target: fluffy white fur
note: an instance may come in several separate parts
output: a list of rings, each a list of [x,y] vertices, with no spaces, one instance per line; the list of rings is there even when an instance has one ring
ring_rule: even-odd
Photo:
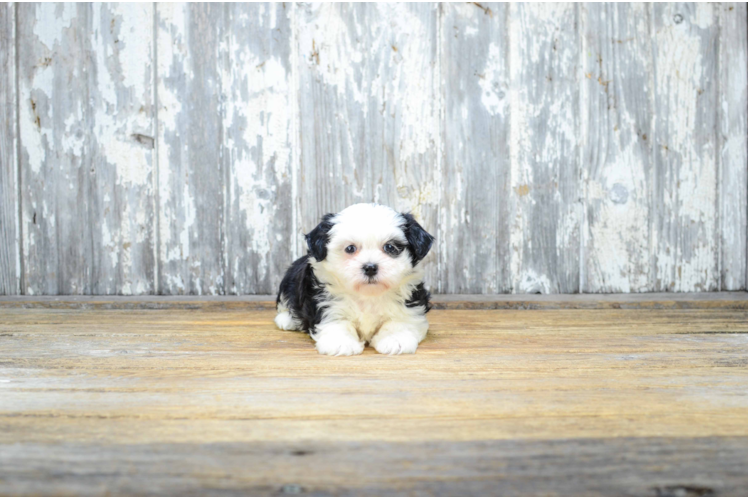
[[[423,273],[420,262],[413,266],[407,248],[395,257],[384,251],[384,244],[394,240],[406,245],[407,241],[401,227],[403,220],[402,215],[390,208],[382,205],[358,204],[347,208],[334,217],[334,225],[330,231],[326,258],[321,261],[309,258],[317,279],[324,284],[325,292],[323,300],[324,312],[313,336],[319,353],[329,355],[359,355],[367,342],[380,353],[390,355],[415,353],[419,344],[426,336],[429,327],[423,307],[406,307],[404,302],[423,279]],[[278,327],[285,330],[298,330],[300,326],[281,299],[275,321]],[[378,264],[378,273],[372,281],[363,273],[363,266],[368,263]],[[356,246],[356,253],[350,254],[344,250],[350,245]]]

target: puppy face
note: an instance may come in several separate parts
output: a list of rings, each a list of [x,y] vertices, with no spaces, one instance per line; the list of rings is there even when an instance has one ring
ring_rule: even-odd
[[[415,268],[428,252],[433,242],[433,237],[424,230],[410,214],[401,214],[386,206],[370,204],[357,204],[349,207],[338,214],[327,214],[318,227],[306,236],[310,253],[316,260],[315,270],[321,278],[354,293],[370,296],[380,295],[396,287],[412,274]]]

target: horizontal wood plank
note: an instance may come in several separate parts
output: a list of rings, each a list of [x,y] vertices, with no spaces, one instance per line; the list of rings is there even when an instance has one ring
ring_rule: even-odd
[[[557,294],[553,295],[523,294],[484,295],[480,294],[434,295],[431,300],[435,310],[484,309],[748,309],[748,292],[707,292],[702,293],[593,294]],[[245,310],[275,310],[275,295],[245,295],[241,296],[36,296],[0,296],[0,308],[90,309],[191,309],[214,310],[234,309]]]
[[[117,311],[3,308],[0,323],[0,495],[278,494],[483,495],[534,494],[741,494],[748,486],[744,472],[748,455],[748,311],[731,309],[486,310],[432,311],[430,333],[414,356],[387,357],[367,348],[362,356],[333,358],[317,355],[309,336],[275,329],[272,311],[148,310]]]
[[[167,444],[126,446],[58,445],[12,445],[0,447],[1,479],[0,491],[5,494],[84,495],[237,495],[260,496],[331,495],[461,496],[466,495],[512,496],[548,495],[673,496],[739,496],[745,494],[748,438],[672,439],[668,438],[617,438],[596,440],[574,440],[389,443],[332,443],[321,441],[265,443]],[[37,468],[32,472],[26,464],[32,464]],[[117,467],[126,461],[127,469]]]
[[[336,360],[317,355],[307,335],[276,331],[269,312],[51,311],[6,310],[1,328],[4,389],[0,410],[7,416],[160,420],[246,419],[301,420],[305,429],[309,420],[330,421],[380,417],[417,419],[498,420],[535,415],[548,420],[605,415],[659,422],[657,431],[672,435],[703,435],[704,426],[688,427],[706,414],[714,415],[707,435],[740,433],[738,408],[744,397],[731,395],[743,385],[748,312],[738,311],[586,311],[581,322],[579,311],[446,311],[433,313],[431,332],[415,357],[387,358],[366,349],[365,356]],[[380,422],[353,425],[355,435],[376,439]],[[523,399],[530,393],[562,390],[563,396],[552,395],[553,403]],[[577,428],[574,438],[606,435],[605,422],[601,428]],[[527,437],[553,437],[554,428],[526,429]],[[642,384],[657,390],[636,396],[640,405],[632,407],[625,397],[639,394]],[[509,437],[492,431],[476,429],[474,437]],[[445,428],[445,437],[456,438],[460,430]],[[677,399],[682,413],[673,417],[671,410]],[[53,394],[66,398],[75,393],[73,407]],[[628,433],[652,432],[634,425]],[[495,400],[483,398],[485,389],[495,394]],[[442,395],[433,395],[434,383],[442,389]],[[710,395],[705,402],[699,398],[706,389]]]

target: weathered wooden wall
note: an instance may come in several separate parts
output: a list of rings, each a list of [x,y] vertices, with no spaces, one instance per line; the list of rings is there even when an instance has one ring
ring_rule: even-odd
[[[323,214],[361,201],[376,201],[414,212],[439,241],[426,262],[431,289],[444,293],[551,293],[739,290],[746,287],[746,216],[748,212],[748,23],[745,4],[75,4],[0,4],[0,294],[272,294],[290,260],[303,252],[303,236]]]

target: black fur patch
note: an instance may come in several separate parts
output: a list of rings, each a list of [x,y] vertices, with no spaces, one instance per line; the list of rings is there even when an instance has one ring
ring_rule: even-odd
[[[392,240],[388,242],[388,244],[393,246],[395,250],[391,252],[387,252],[386,247],[387,249],[387,245],[385,245],[385,252],[392,257],[396,257],[400,255],[402,251],[408,246],[396,240]]]
[[[327,255],[327,246],[329,242],[329,232],[333,225],[332,220],[336,214],[327,214],[322,219],[319,225],[306,236],[308,254],[295,261],[288,269],[280,285],[276,302],[278,306],[282,296],[292,316],[301,323],[301,329],[311,335],[315,334],[315,328],[321,321],[325,309],[320,304],[324,290],[322,285],[316,277],[309,261],[312,257],[318,261],[324,260]],[[408,242],[407,246],[413,267],[427,255],[435,239],[417,223],[411,214],[402,214],[406,222],[401,226]],[[430,294],[425,288],[423,283],[419,283],[405,302],[405,306],[410,308],[423,307],[426,313],[431,309]]]
[[[327,245],[329,242],[329,232],[333,225],[332,220],[336,214],[330,214],[326,214],[316,228],[306,235],[305,234],[309,252],[317,261],[321,261],[326,258],[327,250]]]
[[[423,282],[422,282],[414,289],[411,295],[405,302],[406,307],[412,308],[422,306],[425,308],[424,312],[430,311],[431,307],[430,299],[431,295],[429,291],[425,288]]]
[[[293,263],[287,271],[280,285],[279,293],[276,302],[277,306],[282,296],[293,317],[301,322],[302,330],[310,334],[314,334],[315,328],[321,321],[324,308],[319,306],[320,298],[322,291],[321,285],[314,274],[308,255],[300,258]]]
[[[401,214],[405,220],[401,227],[408,242],[408,249],[411,256],[411,263],[414,266],[424,258],[428,253],[434,241],[434,237],[425,231],[418,223],[411,214]]]

